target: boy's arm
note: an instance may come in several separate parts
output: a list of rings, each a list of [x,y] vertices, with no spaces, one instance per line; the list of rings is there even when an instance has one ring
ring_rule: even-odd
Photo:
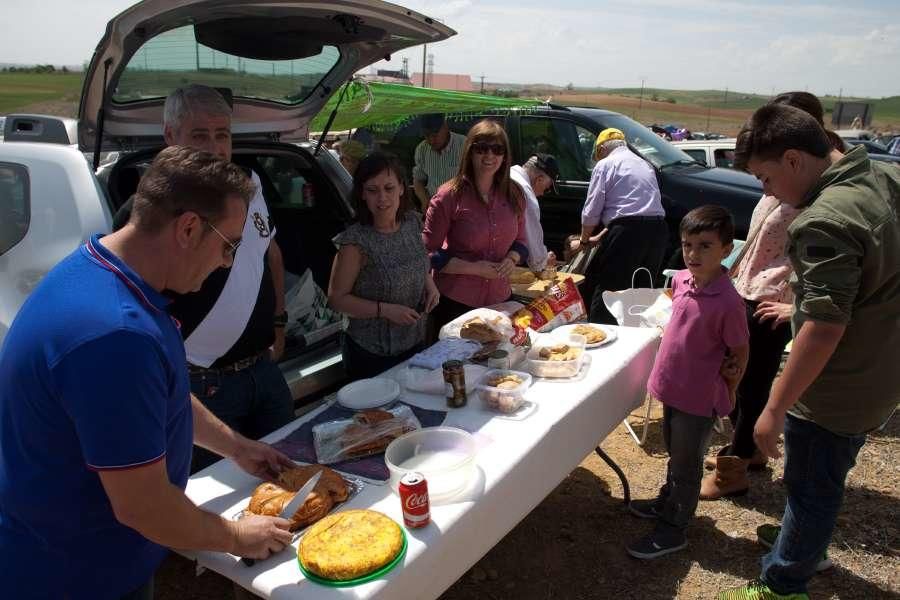
[[[728,386],[729,392],[731,396],[732,405],[734,405],[736,391],[745,373],[749,358],[749,344],[743,344],[745,345],[729,348],[729,353],[724,362],[720,371]]]
[[[767,456],[774,458],[779,457],[778,440],[784,428],[784,422],[786,413],[819,375],[834,352],[846,328],[844,324],[829,323],[809,320],[803,323],[794,340],[791,352],[782,375],[775,381],[767,404],[757,421],[754,431],[754,437],[757,447]]]

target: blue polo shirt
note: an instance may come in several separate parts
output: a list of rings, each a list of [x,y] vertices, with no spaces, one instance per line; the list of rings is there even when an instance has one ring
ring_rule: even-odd
[[[138,468],[165,459],[170,482],[183,489],[188,479],[193,435],[189,385],[184,348],[177,324],[165,310],[167,300],[100,244],[97,235],[51,270],[22,306],[7,335],[0,356],[0,595],[10,598],[118,598],[148,581],[168,551],[117,521],[97,471]]]

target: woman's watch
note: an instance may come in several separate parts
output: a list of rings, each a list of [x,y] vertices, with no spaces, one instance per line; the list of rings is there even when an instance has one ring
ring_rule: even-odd
[[[286,310],[280,314],[278,314],[273,317],[273,321],[274,327],[279,328],[285,328],[288,321],[288,314]]]

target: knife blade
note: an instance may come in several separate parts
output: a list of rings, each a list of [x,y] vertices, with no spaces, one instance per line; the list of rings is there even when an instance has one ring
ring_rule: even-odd
[[[278,517],[290,520],[296,511],[303,505],[321,477],[323,470],[320,469],[303,485],[285,507]],[[240,560],[247,566],[253,566],[257,560],[245,557]]]

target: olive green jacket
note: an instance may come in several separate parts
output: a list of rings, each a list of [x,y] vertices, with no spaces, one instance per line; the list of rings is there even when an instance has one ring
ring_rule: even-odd
[[[798,417],[812,421],[833,433],[854,435],[873,430],[886,422],[900,401],[900,222],[897,215],[900,198],[900,168],[890,164],[870,161],[864,147],[859,146],[827,169],[807,196],[806,207],[790,225],[788,252],[794,267],[795,310],[792,324],[795,334],[806,320],[845,324],[845,333],[820,375],[789,412]]]

